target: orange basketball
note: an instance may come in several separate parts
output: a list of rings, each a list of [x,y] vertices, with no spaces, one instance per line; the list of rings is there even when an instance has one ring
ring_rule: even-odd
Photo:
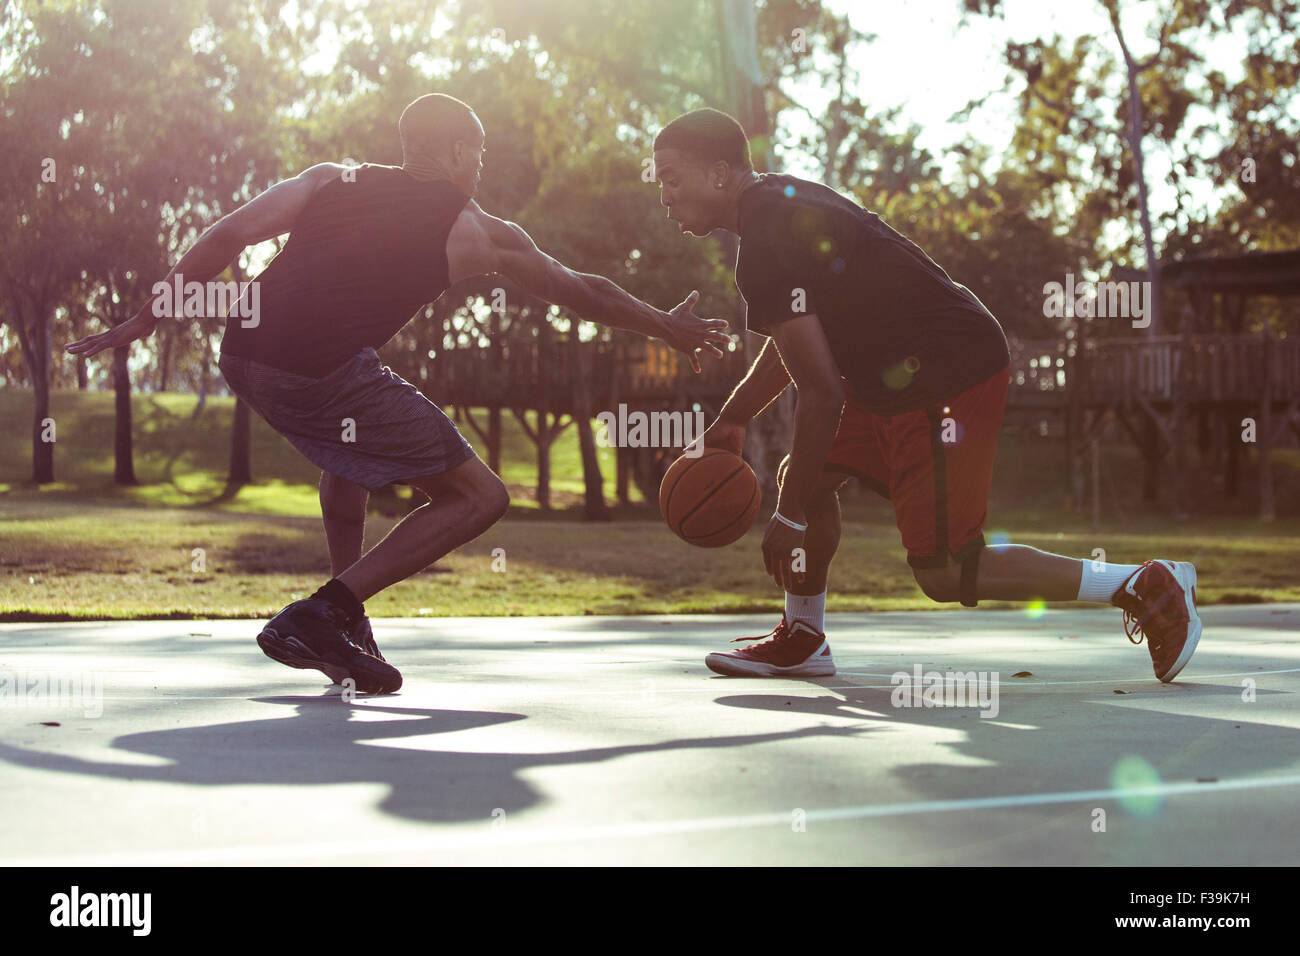
[[[737,455],[722,449],[706,448],[699,457],[681,456],[667,471],[660,486],[660,510],[670,528],[687,543],[702,547],[721,547],[739,540],[752,526],[761,504],[760,486],[751,468]]]

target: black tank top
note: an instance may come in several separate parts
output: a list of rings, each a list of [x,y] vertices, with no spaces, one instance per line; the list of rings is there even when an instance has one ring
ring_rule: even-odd
[[[221,352],[248,358],[270,366],[314,378],[324,377],[366,347],[380,348],[424,306],[439,297],[449,285],[446,241],[452,225],[471,198],[447,180],[420,181],[397,167],[367,164],[356,168],[354,180],[336,179],[319,188],[294,224],[285,246],[258,277],[258,325],[247,329],[237,311],[228,316]]]

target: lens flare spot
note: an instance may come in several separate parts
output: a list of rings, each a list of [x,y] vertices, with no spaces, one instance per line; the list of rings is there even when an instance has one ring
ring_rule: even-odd
[[[1160,793],[1142,792],[1159,786],[1162,781],[1156,768],[1145,759],[1135,755],[1128,755],[1118,760],[1111,774],[1111,784],[1114,789],[1124,791],[1119,797],[1120,806],[1130,813],[1139,816],[1153,816],[1163,807],[1164,795]]]
[[[788,198],[792,198],[795,194],[795,188],[791,185],[786,185],[783,190],[783,194]]]
[[[903,365],[907,372],[914,375],[919,369],[921,364],[919,359],[914,356],[909,356],[906,360],[905,358]]]
[[[1043,617],[1046,612],[1046,603],[1042,599],[1034,598],[1027,603],[1024,609],[1024,613],[1031,619],[1035,620]]]
[[[900,391],[909,385],[913,377],[913,372],[909,370],[903,362],[885,369],[881,376],[884,385],[894,391]]]

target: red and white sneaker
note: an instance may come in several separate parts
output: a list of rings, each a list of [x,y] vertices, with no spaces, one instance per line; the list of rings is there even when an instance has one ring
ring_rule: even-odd
[[[714,672],[727,676],[760,677],[802,677],[835,675],[836,670],[826,636],[801,621],[789,626],[784,615],[779,625],[767,635],[737,638],[734,642],[763,640],[758,644],[740,650],[710,653],[704,662]]]
[[[1113,602],[1124,610],[1125,631],[1131,642],[1138,645],[1146,637],[1155,675],[1162,682],[1171,682],[1191,658],[1202,631],[1202,622],[1195,605],[1197,578],[1196,569],[1191,563],[1157,560],[1147,562],[1126,581],[1113,597]]]

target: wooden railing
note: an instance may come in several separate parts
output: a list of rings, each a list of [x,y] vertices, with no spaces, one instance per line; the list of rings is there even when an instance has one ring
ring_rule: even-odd
[[[1127,403],[1141,397],[1151,401],[1171,401],[1179,397],[1188,402],[1201,403],[1245,402],[1262,400],[1266,388],[1272,401],[1290,400],[1300,394],[1300,338],[1264,338],[1260,336],[1200,335],[1187,337],[1155,337],[1137,342],[1119,340],[1092,342],[1086,350],[1085,398],[1098,401],[1111,400]]]
[[[1194,403],[1249,402],[1261,400],[1265,386],[1275,402],[1300,397],[1300,336],[1264,339],[1260,336],[1196,335],[1086,341],[1081,357],[1076,342],[1061,340],[1016,340],[1011,343],[1011,391],[1008,404],[1035,407],[1065,405],[1077,387],[1083,390],[1073,397],[1086,403],[1173,402],[1182,388],[1182,399]],[[562,339],[539,348],[534,340],[496,348],[445,349],[428,366],[428,378],[418,383],[434,402],[561,410],[571,405],[575,376],[582,374],[590,400],[602,409],[621,402],[649,404],[687,400],[721,401],[742,377],[751,359],[736,351],[722,359],[704,359],[702,375],[693,374],[685,357],[659,342],[583,342],[580,357]]]

